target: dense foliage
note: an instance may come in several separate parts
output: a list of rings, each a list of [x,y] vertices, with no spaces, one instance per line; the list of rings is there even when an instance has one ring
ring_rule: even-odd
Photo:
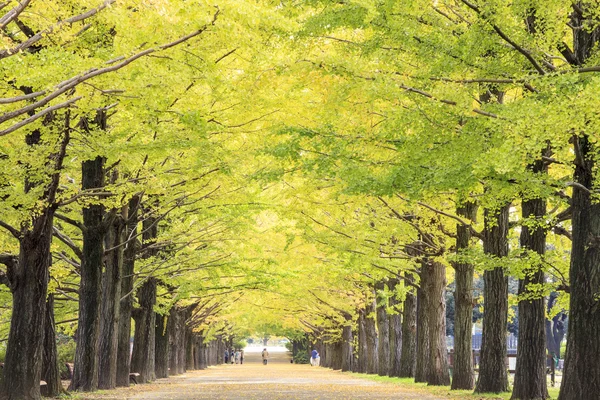
[[[446,326],[437,319],[451,295],[452,334],[471,340],[469,326],[483,314],[484,337],[488,336],[477,392],[508,391],[507,374],[486,369],[505,348],[492,349],[492,329],[501,340],[508,330],[519,333],[520,362],[513,394],[514,399],[546,398],[545,354],[560,353],[568,315],[569,333],[561,399],[577,399],[600,391],[596,374],[600,369],[600,263],[596,250],[600,233],[597,187],[600,9],[596,2],[547,0],[489,1],[445,0],[378,1],[366,0],[235,1],[99,0],[43,2],[11,0],[0,5],[0,263],[1,335],[8,343],[4,389],[8,398],[38,398],[37,382],[49,373],[43,338],[65,335],[77,340],[73,391],[114,387],[116,370],[118,329],[146,349],[181,324],[200,347],[257,334],[285,335],[295,342],[311,341],[337,355],[324,363],[342,368],[361,369],[361,328],[370,320],[378,322],[380,360],[400,349],[399,329],[390,346],[381,338],[389,325],[429,323],[431,349],[419,348],[438,368],[423,366],[429,384],[447,384],[446,354],[435,356],[434,334],[445,336]],[[154,356],[134,348],[133,365],[152,370],[143,380],[154,379]],[[99,343],[109,360],[84,358]],[[461,388],[474,389],[471,360]],[[16,357],[17,337],[29,344]]]

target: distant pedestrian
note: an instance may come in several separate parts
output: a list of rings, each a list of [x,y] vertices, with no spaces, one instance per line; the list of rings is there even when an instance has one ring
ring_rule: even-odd
[[[241,350],[240,357],[240,364],[243,364],[244,358],[244,350]]]
[[[228,364],[229,358],[229,354],[228,350],[225,350],[224,355],[224,363],[227,364]]]
[[[239,364],[240,360],[240,356],[241,354],[239,350],[236,350],[235,355],[235,364]]]
[[[320,356],[317,350],[315,349],[313,349],[311,355],[311,357],[310,362],[311,366],[320,366]]]
[[[267,365],[269,356],[269,354],[266,348],[265,347],[261,354],[262,356],[263,364],[266,365]]]
[[[231,364],[235,364],[234,363],[235,359],[234,361],[235,354],[233,350],[232,350],[230,354],[230,360]]]

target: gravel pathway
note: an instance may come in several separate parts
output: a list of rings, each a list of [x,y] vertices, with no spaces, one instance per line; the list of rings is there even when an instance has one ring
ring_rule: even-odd
[[[156,399],[183,400],[223,399],[273,400],[311,399],[328,400],[357,399],[409,399],[436,400],[440,399],[420,391],[415,392],[387,383],[381,383],[337,371],[305,365],[291,364],[286,353],[272,353],[269,365],[262,365],[259,353],[246,353],[246,359],[243,365],[223,365],[209,368],[202,371],[191,371],[183,375],[160,380],[148,385],[139,385],[128,388],[95,394],[87,399],[146,400]]]

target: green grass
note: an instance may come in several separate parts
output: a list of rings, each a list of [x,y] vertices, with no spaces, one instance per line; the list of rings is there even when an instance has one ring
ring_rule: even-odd
[[[446,398],[452,400],[470,399],[475,400],[482,399],[505,400],[510,400],[511,394],[510,392],[494,394],[474,394],[473,391],[465,390],[450,390],[450,386],[429,386],[425,383],[415,383],[412,378],[393,378],[369,374],[349,373],[348,374],[375,381],[385,383],[391,383],[397,385],[415,392],[420,392]],[[558,387],[553,388],[549,386],[548,389],[550,398],[555,399],[558,397],[559,389]]]

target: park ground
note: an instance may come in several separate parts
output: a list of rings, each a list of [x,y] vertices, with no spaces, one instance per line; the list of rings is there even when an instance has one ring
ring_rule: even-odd
[[[148,400],[155,399],[169,400],[240,399],[259,400],[298,399],[302,400],[383,399],[420,399],[424,400],[461,399],[509,399],[509,395],[474,396],[470,391],[452,392],[446,387],[431,388],[421,384],[416,384],[407,379],[388,378],[348,373],[305,365],[291,364],[289,353],[276,349],[271,349],[269,365],[262,365],[259,349],[247,351],[243,365],[221,365],[198,371],[190,371],[185,374],[164,379],[160,379],[150,384],[132,386],[115,390],[73,395],[72,399]]]

